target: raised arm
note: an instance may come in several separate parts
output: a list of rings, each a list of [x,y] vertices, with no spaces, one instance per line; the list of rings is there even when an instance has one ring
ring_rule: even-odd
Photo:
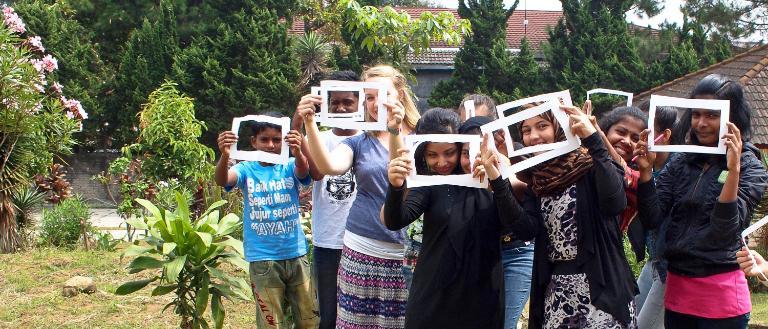
[[[228,163],[230,159],[230,146],[237,142],[237,137],[232,131],[225,131],[220,133],[217,140],[218,145],[221,155],[216,165],[214,180],[219,186],[226,187],[233,187],[237,182],[237,174],[228,168]]]
[[[428,202],[431,189],[427,187],[411,189],[406,194],[405,180],[411,170],[414,170],[406,149],[402,149],[391,153],[400,154],[390,161],[388,167],[388,178],[389,186],[385,203],[380,214],[382,221],[387,228],[391,230],[399,230],[408,225],[422,215],[427,207]]]
[[[672,192],[672,182],[677,176],[677,166],[670,164],[662,171],[657,180],[654,180],[652,175],[653,165],[655,161],[655,153],[649,151],[648,146],[648,138],[649,130],[647,129],[642,132],[634,153],[640,174],[637,193],[638,209],[638,216],[642,223],[644,228],[649,229],[655,229],[659,227],[674,201],[674,195]]]
[[[311,157],[317,167],[318,172],[323,175],[339,175],[343,174],[351,168],[353,163],[353,153],[351,148],[343,144],[340,145],[330,152],[327,149],[320,137],[320,133],[315,123],[315,105],[322,103],[322,97],[316,95],[308,94],[303,97],[297,106],[297,111],[303,119],[306,132],[309,151]]]

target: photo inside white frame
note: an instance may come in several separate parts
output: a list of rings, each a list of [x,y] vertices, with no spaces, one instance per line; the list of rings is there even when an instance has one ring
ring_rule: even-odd
[[[238,149],[238,143],[233,144],[230,149],[230,156],[232,159],[248,161],[257,161],[275,164],[287,164],[289,156],[289,147],[285,141],[285,137],[290,129],[290,118],[286,117],[277,118],[268,116],[258,115],[247,115],[249,116],[239,117],[233,119],[231,131],[238,135],[238,140],[242,141],[245,140],[249,144],[253,135],[250,129],[246,130],[242,130],[245,135],[241,134],[240,126],[244,123],[268,123],[279,127],[281,134],[281,146],[280,153],[274,153],[256,150],[242,150]]]
[[[725,143],[722,138],[727,131],[727,126],[726,124],[729,120],[730,108],[730,104],[728,100],[697,99],[689,99],[655,95],[651,95],[649,110],[649,127],[655,127],[656,112],[659,107],[669,107],[676,108],[683,111],[698,109],[713,111],[719,111],[720,116],[717,146],[689,145],[656,145],[655,141],[656,137],[654,129],[649,129],[648,143],[650,152],[669,152],[692,153],[717,154],[726,154],[726,148]],[[687,119],[684,115],[681,120]]]
[[[587,100],[590,100],[591,95],[596,94],[606,94],[623,97],[627,98],[626,105],[627,107],[632,106],[633,94],[631,93],[618,90],[607,89],[603,88],[598,88],[587,91]]]
[[[345,129],[353,129],[365,131],[385,131],[386,127],[387,109],[384,105],[387,95],[387,88],[385,84],[376,82],[336,81],[321,81],[319,92],[324,98],[324,100],[328,99],[329,92],[336,90],[360,90],[360,107],[358,110],[359,115],[352,117],[341,116],[328,114],[328,102],[324,101],[321,106],[320,113],[316,117],[322,126]],[[366,107],[365,105],[367,94],[372,93],[376,95],[376,116],[372,119],[366,112]]]
[[[352,119],[356,121],[365,121],[365,89],[359,88],[340,86],[335,86],[322,89],[323,104],[321,106],[321,117],[326,118],[341,118]],[[338,111],[339,107],[345,109],[343,113]]]
[[[525,147],[515,150],[511,146],[511,139],[507,139],[508,157],[514,157],[527,154],[535,154],[534,156],[514,164],[502,170],[504,177],[508,177],[518,172],[529,168],[556,157],[565,154],[578,148],[581,144],[580,139],[573,134],[570,128],[568,116],[559,106],[559,101],[552,100],[535,107],[518,112],[508,117],[502,118],[482,126],[481,130],[483,134],[491,134],[499,129],[504,130],[508,135],[509,131],[508,127],[545,113],[551,111],[553,114],[564,134],[566,139],[562,141]]]
[[[413,187],[443,185],[454,185],[475,188],[487,188],[488,185],[487,178],[480,179],[472,177],[472,173],[467,173],[443,175],[426,175],[418,173],[416,169],[417,165],[416,161],[426,161],[423,159],[416,159],[416,154],[418,147],[425,143],[454,143],[469,144],[469,151],[470,169],[474,164],[474,160],[478,154],[481,140],[481,136],[475,135],[443,134],[428,134],[424,135],[411,135],[405,136],[405,145],[409,150],[409,156],[414,167],[407,179],[407,187],[411,188]],[[461,146],[457,150],[456,166],[461,167]]]

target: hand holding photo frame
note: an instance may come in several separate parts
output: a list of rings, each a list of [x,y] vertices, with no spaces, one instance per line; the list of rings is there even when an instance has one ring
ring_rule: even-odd
[[[593,94],[610,94],[614,95],[627,97],[626,107],[627,106],[628,107],[632,106],[632,104],[633,94],[627,92],[616,90],[601,88],[596,88],[598,89],[594,89],[587,91],[587,100],[590,100],[590,96]]]
[[[750,250],[748,246],[747,239],[749,235],[768,223],[768,215],[750,226],[741,233],[741,239],[743,244],[747,251],[752,262],[756,264],[755,259]],[[760,267],[755,267],[758,268],[759,273],[762,277],[762,281],[768,281],[768,275],[761,270]]]
[[[694,153],[717,154],[726,154],[726,147],[725,142],[722,138],[728,130],[726,124],[729,120],[730,108],[729,100],[694,99],[688,99],[656,95],[651,95],[649,110],[649,127],[655,126],[656,108],[664,106],[685,109],[704,109],[720,111],[720,117],[718,143],[716,147],[696,145],[655,145],[655,131],[651,128],[648,137],[649,152],[671,152]]]
[[[416,163],[416,153],[417,149],[421,144],[426,142],[443,143],[469,143],[469,152],[470,168],[473,167],[475,159],[479,152],[481,140],[481,136],[473,135],[443,134],[428,134],[424,135],[409,135],[405,136],[405,147],[410,150],[409,156],[415,168],[407,178],[407,186],[410,188],[422,186],[445,185],[453,185],[477,188],[488,188],[488,182],[486,176],[482,180],[472,177],[472,173],[466,174],[442,175],[424,175],[417,172]],[[460,167],[461,148],[457,153],[459,157],[456,165]]]
[[[289,147],[285,141],[285,137],[290,129],[290,118],[286,117],[277,118],[268,116],[258,115],[246,115],[248,116],[234,118],[233,121],[231,131],[238,135],[238,140],[243,139],[250,140],[251,135],[243,136],[239,135],[241,123],[246,122],[254,122],[269,123],[281,127],[281,136],[282,144],[280,154],[261,151],[238,150],[238,143],[234,143],[230,149],[230,156],[232,159],[248,161],[257,161],[275,164],[287,164],[289,156]]]
[[[322,126],[346,129],[352,129],[368,131],[386,131],[387,109],[383,104],[387,98],[387,86],[381,83],[372,82],[340,81],[325,80],[321,81],[320,88],[312,87],[311,89],[313,94],[318,93],[324,98],[320,108],[320,112],[316,116],[316,121],[321,123]],[[348,113],[332,113],[329,104],[331,99],[330,95],[334,92],[351,92],[357,94],[358,102],[355,107],[355,111]],[[374,90],[377,95],[376,108],[377,106],[377,115],[374,121],[366,121],[367,114],[365,105],[366,99],[366,90]]]
[[[491,134],[495,131],[503,129],[508,136],[509,132],[508,127],[528,119],[542,114],[551,110],[555,118],[558,122],[566,137],[566,141],[563,141],[526,147],[516,150],[512,146],[511,138],[507,138],[508,157],[513,157],[526,154],[538,152],[544,152],[502,169],[502,175],[506,178],[513,175],[518,172],[529,168],[556,157],[572,151],[576,149],[581,145],[581,141],[572,133],[568,116],[560,107],[559,100],[551,99],[545,103],[535,107],[518,112],[508,117],[502,118],[480,127],[483,134]]]

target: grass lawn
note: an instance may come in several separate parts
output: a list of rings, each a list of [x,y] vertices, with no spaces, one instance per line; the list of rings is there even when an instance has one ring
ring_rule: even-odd
[[[171,295],[150,298],[151,286],[128,296],[117,296],[112,293],[121,283],[151,276],[143,273],[129,275],[125,267],[131,259],[120,260],[120,252],[104,252],[68,251],[53,249],[38,249],[15,254],[0,254],[0,328],[178,328],[178,319],[171,308],[162,313],[163,306],[172,300]],[[225,328],[255,328],[255,303],[241,301],[229,302],[225,301],[226,315]],[[62,284],[74,275],[90,276],[95,280],[99,291],[91,295],[81,294],[72,298],[61,297]],[[247,279],[245,273],[240,274]]]
[[[752,301],[753,311],[752,309],[750,324],[755,324],[768,325],[768,293],[752,293]]]

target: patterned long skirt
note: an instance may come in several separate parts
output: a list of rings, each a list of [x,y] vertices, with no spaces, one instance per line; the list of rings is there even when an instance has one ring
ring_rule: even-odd
[[[628,305],[631,317],[631,323],[622,323],[609,314],[592,306],[589,290],[589,285],[586,274],[553,275],[545,294],[544,328],[549,329],[637,329],[635,304],[632,300]]]
[[[408,294],[403,275],[402,266],[402,260],[394,260],[378,258],[354,251],[344,246],[338,274],[338,313],[336,327],[343,329],[391,329],[398,329],[404,327],[406,305]]]

